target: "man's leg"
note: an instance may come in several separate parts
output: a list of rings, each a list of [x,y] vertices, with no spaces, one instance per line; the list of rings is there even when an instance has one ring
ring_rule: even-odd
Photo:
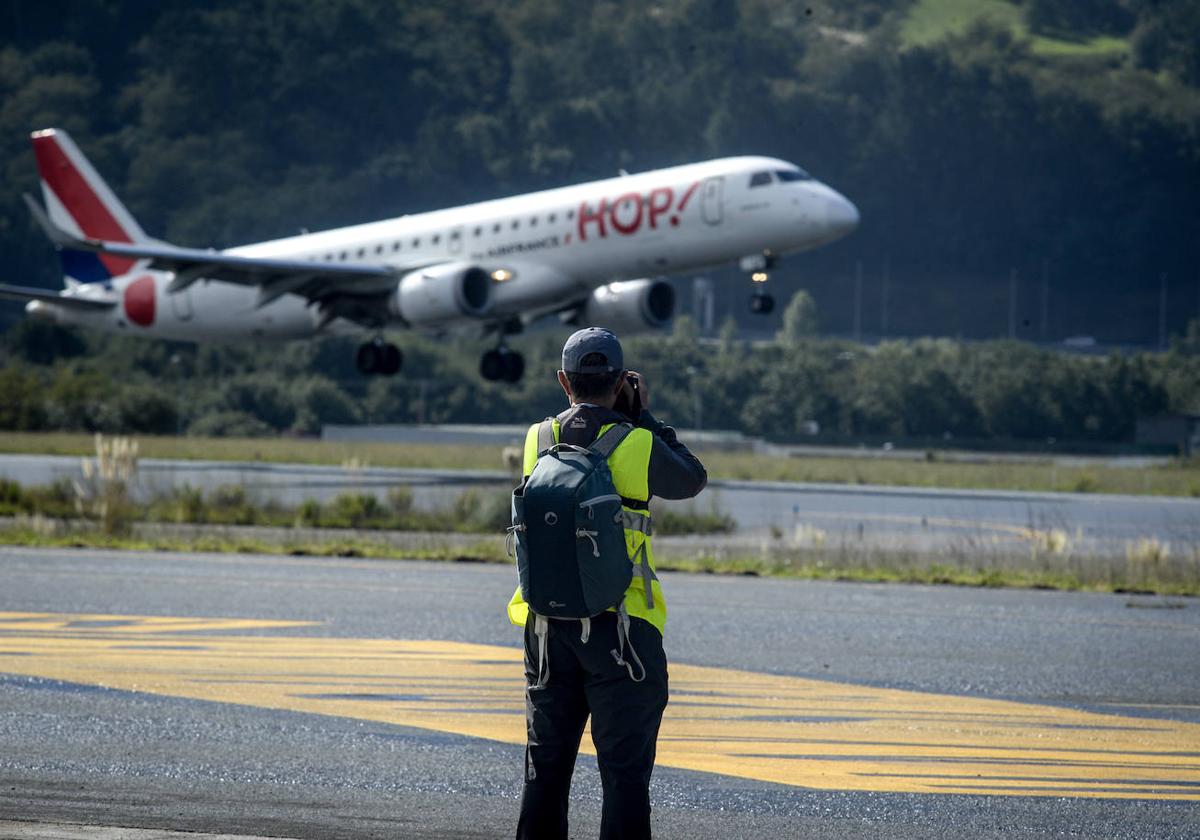
[[[532,614],[525,630],[525,655],[527,727],[528,739],[525,760],[525,774],[517,836],[518,840],[566,840],[568,827],[568,804],[571,780],[588,709],[583,687],[584,674],[571,648],[564,643],[564,634],[570,634],[571,624],[552,621],[546,639],[550,675],[548,683],[542,688],[532,689],[538,678],[538,650]]]
[[[650,837],[650,807],[648,789],[654,764],[657,737],[668,694],[667,667],[661,636],[654,626],[638,619],[632,619],[629,639],[646,669],[646,678],[634,683],[625,667],[617,664],[610,652],[616,645],[616,621],[606,622],[594,629],[589,645],[587,697],[592,713],[592,737],[596,747],[604,794],[600,837],[604,840],[639,840]]]

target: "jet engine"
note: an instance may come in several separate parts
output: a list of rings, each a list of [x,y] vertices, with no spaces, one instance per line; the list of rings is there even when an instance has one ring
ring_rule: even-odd
[[[458,320],[483,317],[487,312],[491,302],[491,282],[487,272],[476,266],[457,262],[437,265],[410,272],[402,277],[390,302],[391,313],[411,326],[433,326]]]
[[[675,306],[675,293],[673,287],[663,280],[636,279],[610,283],[595,290],[582,307],[577,318],[578,322],[586,325],[601,326],[622,334],[663,328],[671,321]]]

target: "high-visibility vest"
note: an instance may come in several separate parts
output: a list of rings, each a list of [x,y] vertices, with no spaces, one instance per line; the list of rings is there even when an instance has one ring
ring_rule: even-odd
[[[646,620],[663,633],[666,619],[666,606],[654,568],[649,510],[645,506],[649,499],[648,476],[653,436],[648,429],[634,428],[607,459],[614,486],[623,499],[626,544],[629,556],[634,565],[632,580],[625,594],[625,605],[628,615]],[[538,457],[538,431],[540,424],[533,424],[527,433],[524,449],[523,476],[530,476]],[[530,612],[518,586],[507,608],[508,617],[514,625],[525,626]],[[560,440],[560,422],[555,418],[552,424],[555,442]],[[606,424],[597,432],[599,436],[614,424]],[[631,506],[625,502],[638,502],[640,506]],[[649,598],[646,593],[647,584],[650,588]]]

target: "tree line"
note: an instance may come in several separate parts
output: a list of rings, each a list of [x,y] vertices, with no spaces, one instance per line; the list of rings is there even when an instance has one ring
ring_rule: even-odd
[[[679,318],[671,335],[625,339],[627,359],[648,378],[654,411],[676,426],[729,430],[774,440],[929,442],[942,445],[1112,445],[1132,443],[1137,419],[1170,411],[1200,412],[1200,320],[1165,353],[1090,355],[1067,354],[1014,341],[968,342],[945,339],[892,340],[873,346],[813,336],[810,303],[791,307],[790,324],[771,341],[745,342],[730,321],[715,340],[700,340],[689,317]],[[351,339],[334,337],[277,347],[219,347],[172,344],[74,332],[30,321],[8,331],[0,342],[0,429],[243,436],[286,434],[314,435],[327,423],[528,423],[561,410],[564,399],[554,376],[564,335],[552,330],[520,337],[518,345],[528,359],[527,378],[518,386],[481,382],[476,370],[480,346],[471,340],[436,340],[409,333],[390,336],[406,354],[405,372],[394,378],[364,378],[353,372]]]
[[[13,0],[0,7],[0,242],[10,281],[53,286],[61,282],[52,252],[29,220],[18,194],[37,187],[27,132],[52,125],[68,128],[151,234],[187,245],[221,247],[600,177],[727,154],[762,153],[796,161],[852,198],[863,212],[863,225],[849,240],[786,263],[773,280],[786,295],[803,285],[818,299],[830,332],[850,333],[849,288],[858,262],[865,266],[870,299],[886,298],[885,329],[893,335],[995,336],[1004,329],[994,316],[1015,273],[1021,288],[1018,336],[1060,338],[1081,332],[1119,343],[1156,341],[1164,274],[1169,332],[1180,334],[1200,303],[1195,280],[1200,258],[1200,0],[1026,0],[1017,4],[1030,32],[1068,48],[1100,33],[1120,49],[1045,51],[1032,38],[988,20],[928,44],[906,41],[903,24],[920,3],[667,0],[653,4],[575,0],[483,0],[467,4],[431,4],[414,0],[291,0],[130,3]],[[1037,307],[1043,293],[1053,302],[1044,332]]]

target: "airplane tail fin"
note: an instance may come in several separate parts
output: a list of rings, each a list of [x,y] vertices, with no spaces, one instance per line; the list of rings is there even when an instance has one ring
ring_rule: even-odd
[[[50,219],[62,229],[84,238],[126,243],[149,242],[149,238],[65,131],[61,129],[47,129],[33,132],[32,141],[40,176],[42,192]],[[66,283],[70,287],[74,281],[105,283],[136,268],[137,260],[109,255],[65,250],[60,251]]]

